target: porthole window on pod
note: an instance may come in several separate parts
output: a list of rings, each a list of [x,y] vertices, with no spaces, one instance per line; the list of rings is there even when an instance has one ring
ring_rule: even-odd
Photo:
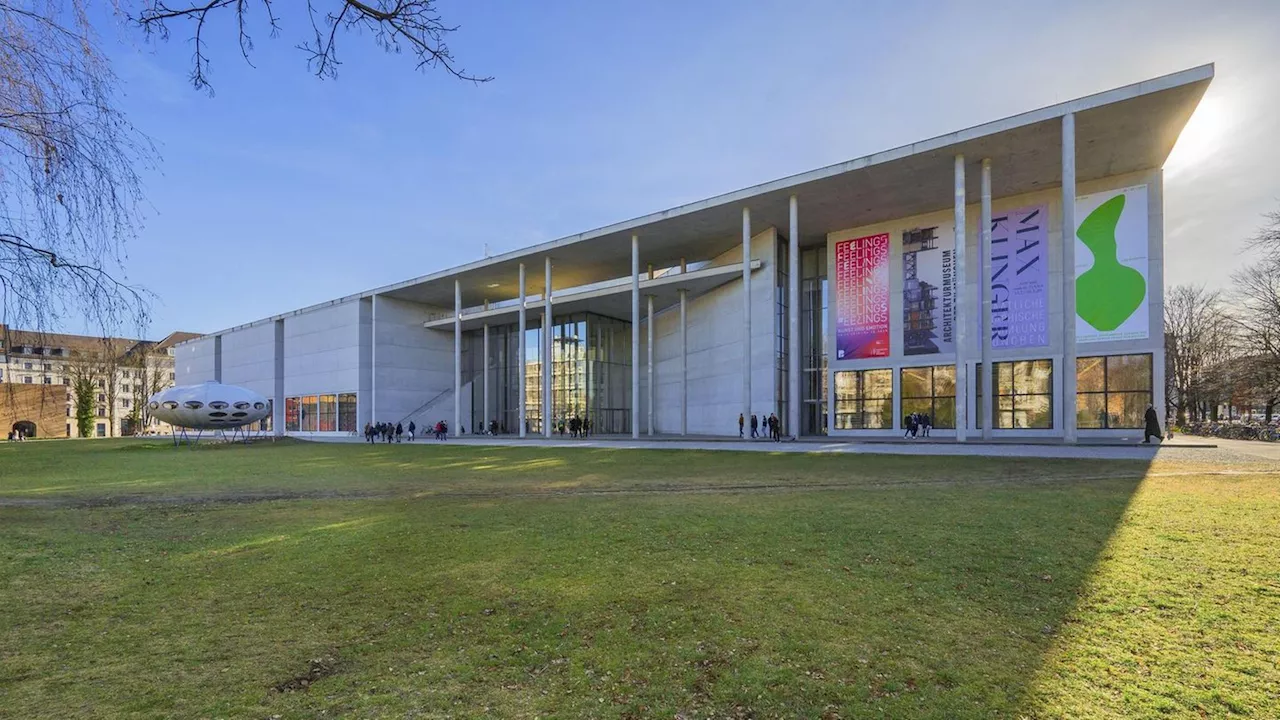
[[[209,403],[209,407],[213,409],[220,410],[226,409],[228,407],[228,403],[223,401],[213,401]]]

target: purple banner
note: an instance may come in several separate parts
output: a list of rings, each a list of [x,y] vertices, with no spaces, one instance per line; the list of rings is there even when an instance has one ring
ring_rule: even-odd
[[[991,261],[991,342],[993,348],[1022,348],[1048,345],[1047,250],[1047,206],[1039,205],[1014,210],[992,218]]]

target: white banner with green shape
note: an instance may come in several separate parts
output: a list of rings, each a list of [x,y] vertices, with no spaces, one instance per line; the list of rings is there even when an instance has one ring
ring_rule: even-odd
[[[1142,339],[1149,338],[1148,282],[1149,272],[1148,194],[1146,185],[1085,195],[1076,199],[1077,224],[1075,258],[1076,298],[1076,338],[1079,343]]]

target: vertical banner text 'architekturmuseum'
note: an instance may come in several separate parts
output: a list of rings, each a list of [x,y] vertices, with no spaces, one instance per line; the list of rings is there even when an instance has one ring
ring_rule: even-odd
[[[1076,198],[1076,217],[1077,221],[1075,259],[1076,303],[1076,343],[1142,339],[1149,338],[1148,278],[1149,269],[1148,195],[1146,186],[1142,185],[1087,195]]]
[[[996,348],[1021,348],[1047,346],[1049,342],[1048,324],[1047,209],[1043,204],[1012,210],[992,218],[991,241],[991,282],[989,291],[991,300],[991,347]]]
[[[903,346],[905,355],[922,355],[954,352],[956,305],[957,301],[954,228],[934,226],[905,230],[902,235],[903,267]]]
[[[835,244],[836,312],[836,360],[843,360],[889,356],[890,327],[889,310],[889,263],[890,239],[888,233],[839,242]]]

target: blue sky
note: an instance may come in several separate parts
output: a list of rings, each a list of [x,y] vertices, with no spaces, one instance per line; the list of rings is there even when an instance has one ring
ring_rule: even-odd
[[[207,332],[478,259],[484,250],[506,251],[1209,61],[1217,61],[1217,79],[1166,170],[1167,280],[1224,284],[1243,258],[1235,252],[1268,210],[1280,209],[1280,144],[1272,140],[1280,101],[1280,3],[1160,1],[1096,2],[863,2],[812,0],[597,2],[440,2],[445,20],[462,25],[449,44],[467,70],[496,79],[480,87],[414,68],[410,57],[385,54],[363,36],[341,36],[338,80],[314,79],[297,49],[306,19],[286,8],[279,40],[258,29],[252,68],[239,57],[231,24],[211,27],[213,98],[188,85],[191,46],[178,26],[169,42],[147,42],[131,27],[106,31],[130,119],[156,142],[164,159],[144,177],[150,207],[145,228],[128,249],[127,275],[159,296],[149,337],[178,329]]]

